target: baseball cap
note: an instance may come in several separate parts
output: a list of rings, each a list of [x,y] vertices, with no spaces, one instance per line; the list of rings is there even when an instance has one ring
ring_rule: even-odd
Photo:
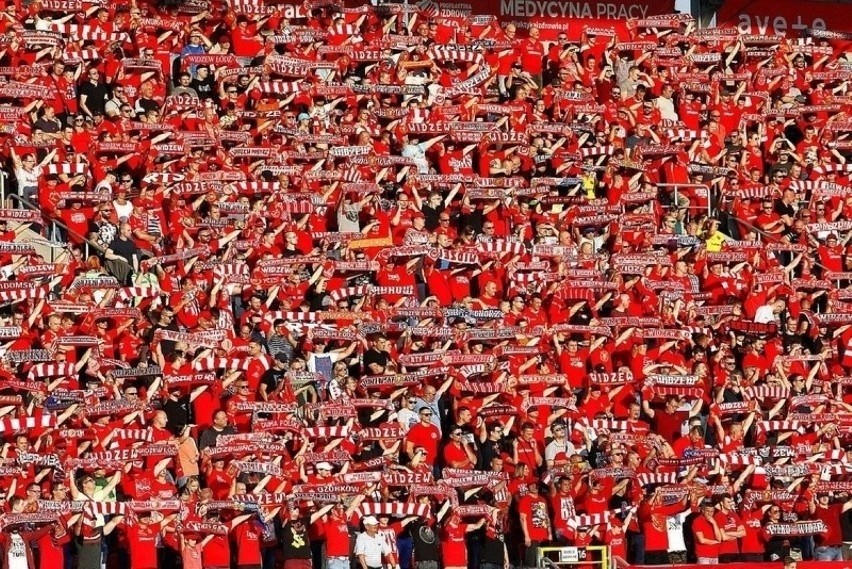
[[[307,113],[300,113],[297,118],[298,121],[306,120],[310,120],[311,118],[311,116]]]
[[[376,517],[372,516],[368,516],[363,519],[363,524],[366,526],[375,526],[379,525],[379,523]]]

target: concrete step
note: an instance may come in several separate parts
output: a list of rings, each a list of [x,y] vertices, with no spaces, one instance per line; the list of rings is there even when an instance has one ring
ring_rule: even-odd
[[[52,247],[47,244],[49,240],[29,229],[24,229],[17,237],[16,242],[21,243],[28,243],[32,245],[37,253],[47,262],[53,262],[61,253],[63,249],[60,247]],[[16,227],[14,223],[9,224],[10,229]]]

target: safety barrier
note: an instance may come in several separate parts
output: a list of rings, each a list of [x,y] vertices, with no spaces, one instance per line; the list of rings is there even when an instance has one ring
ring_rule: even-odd
[[[539,547],[537,558],[537,566],[551,569],[580,566],[598,569],[611,569],[611,561],[610,548],[606,546],[588,546],[584,547],[565,546],[561,547]]]

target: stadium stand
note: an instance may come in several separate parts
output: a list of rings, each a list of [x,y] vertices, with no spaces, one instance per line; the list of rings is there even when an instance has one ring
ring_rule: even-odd
[[[800,37],[743,34],[732,28],[699,29],[688,14],[657,15],[567,31],[503,23],[488,15],[444,16],[440,4],[365,6],[310,0],[296,12],[261,2],[138,4],[45,0],[7,6],[0,14],[0,131],[4,171],[0,215],[0,503],[0,566],[7,568],[499,569],[540,565],[541,546],[607,547],[608,555],[634,565],[747,562],[852,560],[852,396],[852,202],[851,35],[814,29]]]

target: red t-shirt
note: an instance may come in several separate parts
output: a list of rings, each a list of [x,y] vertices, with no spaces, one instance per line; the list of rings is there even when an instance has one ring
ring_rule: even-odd
[[[526,515],[527,521],[527,526],[529,538],[533,541],[546,541],[548,537],[547,521],[549,517],[549,514],[546,501],[541,497],[528,494],[519,499],[518,505],[518,513]]]
[[[813,517],[816,520],[822,520],[827,528],[827,532],[815,535],[814,539],[816,546],[824,546],[839,547],[842,543],[842,535],[840,525],[840,519],[842,515],[842,504],[832,504],[825,508],[817,504]]]
[[[137,523],[132,525],[128,525],[125,530],[129,544],[130,554],[130,564],[132,569],[157,569],[158,565],[157,544],[157,537],[159,533],[159,526],[153,525],[144,525]]]
[[[705,538],[711,540],[715,540],[715,533],[713,527],[709,521],[702,515],[694,520],[692,528],[695,539],[695,549],[697,558],[718,558],[720,548],[718,544],[701,544],[698,540],[697,536],[699,532]]]
[[[727,514],[721,511],[717,511],[714,518],[720,529],[727,532],[735,532],[738,527],[742,525],[742,521],[736,512],[732,510]],[[719,554],[740,554],[739,547],[737,538],[732,540],[724,541],[719,545]]]
[[[449,524],[444,527],[441,534],[441,543],[444,566],[449,567],[462,567],[467,566],[467,552],[465,536],[466,536],[468,525],[459,523],[455,525]]]
[[[413,443],[415,448],[421,446],[428,452],[424,462],[430,465],[434,464],[436,458],[441,437],[439,429],[434,425],[423,426],[421,422],[410,428],[406,436],[406,441]]]
[[[684,421],[688,420],[688,413],[681,411],[676,411],[670,415],[663,410],[657,410],[653,418],[653,421],[656,433],[663,437],[667,442],[672,443],[676,440],[681,437],[681,427]]]
[[[323,523],[326,540],[326,553],[327,557],[349,557],[349,534],[347,520],[329,516],[327,520]]]
[[[211,541],[206,544],[202,551],[202,559],[204,567],[226,567],[230,566],[230,549],[228,536],[224,535],[215,535]]]
[[[261,564],[261,560],[260,541],[262,536],[262,532],[256,524],[250,520],[237,526],[233,531],[234,541],[237,551],[237,565],[257,565]]]

